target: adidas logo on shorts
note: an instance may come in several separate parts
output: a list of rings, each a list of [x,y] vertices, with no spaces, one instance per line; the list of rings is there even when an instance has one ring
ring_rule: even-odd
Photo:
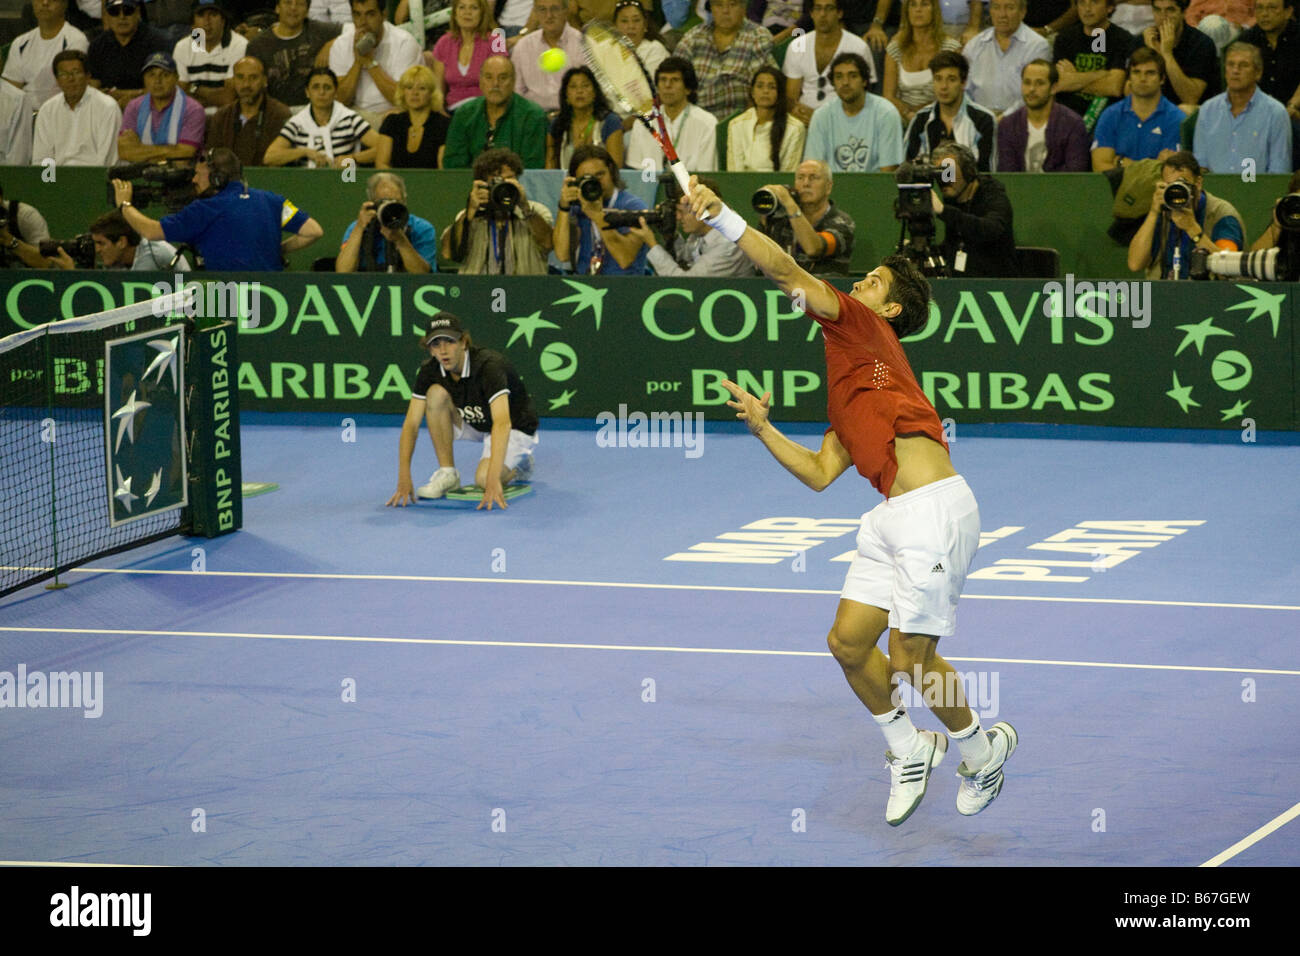
[[[937,563],[931,570],[931,573],[943,573],[945,569],[941,563]]]

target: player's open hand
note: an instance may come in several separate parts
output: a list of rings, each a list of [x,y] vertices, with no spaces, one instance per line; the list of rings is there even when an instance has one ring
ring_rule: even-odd
[[[385,506],[400,506],[404,507],[408,504],[412,504],[416,502],[413,485],[412,481],[408,478],[404,479],[399,479],[396,492],[390,497]]]
[[[475,510],[492,510],[494,503],[500,506],[503,510],[507,509],[504,497],[503,487],[499,478],[495,479],[489,479],[485,482],[483,495]]]
[[[765,393],[761,400],[729,380],[725,380],[721,383],[732,395],[735,400],[727,402],[727,406],[737,410],[737,419],[744,421],[753,435],[759,436],[768,423],[771,393]]]

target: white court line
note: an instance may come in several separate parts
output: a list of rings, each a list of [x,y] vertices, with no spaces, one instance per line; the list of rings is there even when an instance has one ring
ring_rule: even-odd
[[[716,648],[661,645],[620,645],[554,642],[491,641],[463,639],[427,639],[336,635],[288,634],[246,632],[187,631],[128,629],[2,626],[0,632],[128,636],[211,637],[253,639],[453,646],[599,650],[799,657],[832,657],[828,651],[799,651],[745,648]],[[1128,669],[1185,671],[1300,676],[1300,670],[1196,666],[1191,665],[1135,664],[1109,662],[963,657],[947,657],[948,661]]]
[[[684,590],[829,596],[839,596],[841,590],[704,585],[508,578],[502,577],[468,577],[314,572],[207,571],[91,567],[70,568],[70,572],[91,573],[159,575],[177,575],[269,578],[416,582],[423,583],[481,583],[665,590]],[[1070,597],[962,594],[962,600],[991,600],[1216,608],[1300,611],[1300,605],[1290,605]]]
[[[1263,839],[1300,815],[1300,802],[1293,807],[1258,829],[1245,838],[1204,863],[1200,867],[1216,867]]]
[[[152,868],[160,865],[152,864],[129,864],[107,863],[28,861],[0,860],[0,867],[40,867],[63,868]]]

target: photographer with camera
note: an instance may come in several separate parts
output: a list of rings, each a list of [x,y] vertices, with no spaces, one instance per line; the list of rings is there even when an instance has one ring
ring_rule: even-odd
[[[553,230],[554,252],[561,262],[569,262],[576,274],[629,275],[644,275],[646,271],[647,248],[639,236],[630,234],[629,227],[637,224],[637,219],[619,216],[618,211],[645,212],[646,206],[638,197],[622,189],[623,183],[613,159],[603,147],[583,144],[574,151],[561,194]]]
[[[979,172],[975,155],[964,146],[950,142],[942,144],[931,153],[932,169],[930,195],[932,213],[946,224],[944,239],[939,248],[948,269],[953,277],[1013,277],[1019,272],[1013,228],[1013,211],[1004,186],[988,174]],[[904,170],[900,167],[898,181],[903,182]]]
[[[192,180],[199,198],[159,221],[148,217],[132,205],[133,183],[119,179],[112,180],[116,203],[127,221],[143,238],[193,246],[204,261],[204,268],[215,271],[282,271],[285,255],[311,244],[324,234],[318,223],[281,195],[248,187],[242,180],[242,165],[233,150],[222,148],[209,151],[195,166]],[[282,242],[281,231],[293,234]]]
[[[51,266],[67,270],[95,268],[96,256],[105,269],[123,269],[135,271],[189,271],[190,266],[169,242],[144,239],[128,224],[120,210],[114,210],[100,216],[90,224],[87,233],[65,242],[50,241],[41,243],[42,254],[46,254]]]
[[[781,184],[770,184],[757,191],[752,198],[753,209],[760,214],[760,231],[793,257],[800,268],[814,274],[848,275],[855,228],[854,220],[830,199],[833,183],[831,169],[825,161],[808,159],[797,166],[793,190]]]
[[[753,265],[738,246],[695,216],[689,199],[681,195],[676,204],[675,214],[666,218],[641,216],[638,225],[630,229],[630,234],[639,237],[648,247],[648,260],[656,275],[698,277],[752,277],[756,274]],[[646,220],[652,217],[660,226],[668,247],[659,245],[655,233]],[[721,199],[721,192],[716,181],[701,178],[700,183],[710,189]],[[679,226],[685,236],[679,240],[677,232]]]
[[[473,166],[473,182],[465,207],[443,233],[441,249],[445,258],[460,263],[460,274],[527,275],[546,275],[547,257],[553,246],[553,216],[546,206],[529,198],[519,180],[524,170],[522,159],[510,149],[494,148],[480,154]]]
[[[0,268],[47,268],[50,264],[40,252],[38,243],[49,239],[48,225],[42,215],[32,205],[15,200],[4,201],[3,187],[0,187]]]
[[[1161,169],[1161,180],[1157,182],[1148,214],[1129,244],[1127,263],[1130,270],[1144,273],[1147,279],[1180,279],[1189,277],[1189,257],[1194,249],[1203,249],[1208,252],[1241,250],[1245,244],[1245,235],[1241,217],[1231,204],[1210,194],[1203,186],[1203,170],[1191,151],[1178,151],[1166,158]]]
[[[338,273],[367,272],[399,272],[420,274],[436,272],[437,234],[433,224],[408,212],[405,181],[395,173],[379,172],[370,176],[366,183],[367,199],[362,205],[356,219],[347,227],[334,269]],[[389,255],[388,249],[396,250],[396,257]]]
[[[1285,194],[1275,202],[1270,219],[1270,224],[1255,242],[1251,244],[1250,251],[1254,252],[1280,247],[1284,238],[1290,233],[1290,238],[1295,239],[1300,231],[1300,170],[1290,177]]]

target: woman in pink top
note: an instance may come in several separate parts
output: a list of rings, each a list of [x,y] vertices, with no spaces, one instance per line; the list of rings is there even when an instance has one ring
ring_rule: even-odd
[[[455,0],[453,14],[454,26],[436,42],[432,50],[434,74],[438,82],[445,90],[445,109],[452,109],[464,101],[481,95],[478,77],[483,63],[492,53],[505,54],[504,40],[497,39],[501,49],[493,50],[495,24],[491,4],[486,0]]]

